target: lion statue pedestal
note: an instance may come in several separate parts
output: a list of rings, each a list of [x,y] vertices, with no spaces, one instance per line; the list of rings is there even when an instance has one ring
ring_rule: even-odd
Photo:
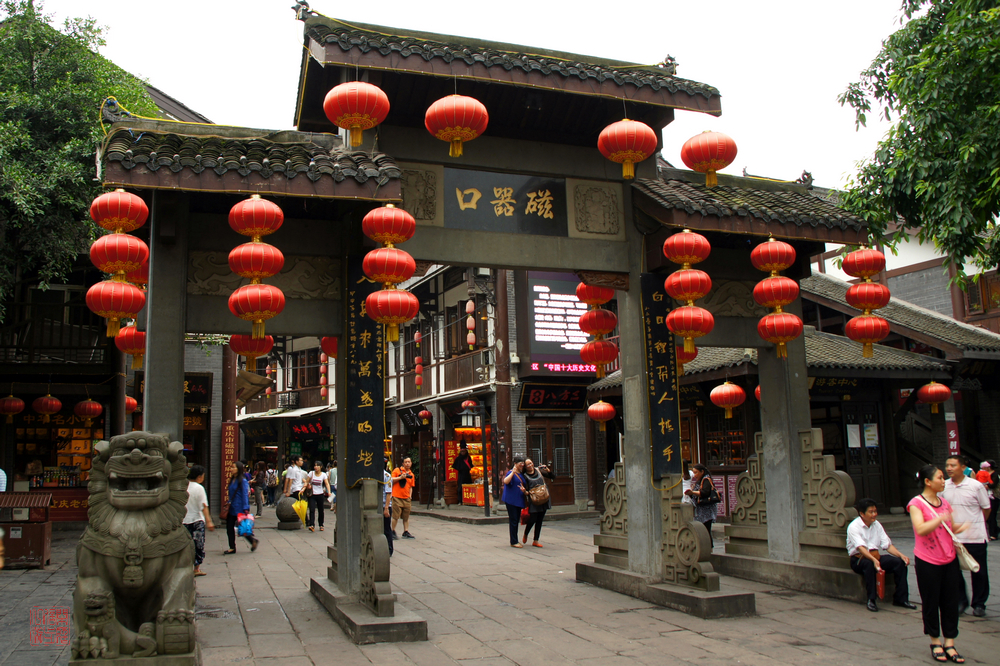
[[[195,639],[194,543],[183,523],[187,498],[187,470],[181,444],[163,434],[132,432],[97,444],[89,483],[89,524],[77,548],[78,578],[73,601],[73,623],[75,634],[71,641],[71,665],[103,663],[192,665],[199,663]]]

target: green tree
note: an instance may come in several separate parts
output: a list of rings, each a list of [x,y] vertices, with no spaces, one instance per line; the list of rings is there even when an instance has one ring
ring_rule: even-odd
[[[895,124],[878,146],[873,158],[863,163],[842,200],[845,206],[869,222],[873,237],[897,241],[914,230],[921,243],[933,243],[962,274],[967,259],[984,269],[995,267],[1000,259],[1000,239],[997,235],[997,217],[1000,207],[1000,2],[985,0],[903,0],[903,26],[883,42],[881,51],[868,69],[838,99],[856,110],[856,125],[864,125],[873,108]]]
[[[43,286],[64,279],[78,255],[86,251],[97,229],[89,217],[89,204],[102,188],[95,177],[95,152],[103,135],[100,111],[102,101],[111,95],[136,113],[154,116],[158,114],[142,82],[98,54],[104,40],[93,19],[66,20],[61,32],[32,0],[1,0],[0,5],[0,125],[0,320],[4,314],[4,303],[15,295],[17,286],[24,281],[36,281]]]

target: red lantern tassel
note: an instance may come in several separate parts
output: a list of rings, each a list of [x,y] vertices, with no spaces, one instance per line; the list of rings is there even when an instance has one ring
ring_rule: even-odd
[[[714,187],[718,185],[718,181],[717,176],[715,170],[710,170],[706,172],[706,187],[710,188]]]
[[[634,179],[635,175],[634,170],[634,163],[630,160],[626,160],[622,163],[623,179]]]
[[[684,351],[687,353],[695,353],[696,349],[694,338],[686,337],[684,340]]]
[[[605,377],[605,370],[604,365],[600,364],[596,364],[596,378],[601,379]],[[603,428],[603,422],[602,424],[602,430]]]
[[[939,413],[939,403],[931,403],[931,411],[934,415],[935,414]]]
[[[463,155],[463,141],[460,139],[453,139],[450,145],[449,156],[452,157],[459,157]]]
[[[117,318],[109,318],[107,321],[107,326],[106,331],[107,337],[111,338],[115,338],[119,334],[120,328],[120,320]]]
[[[255,372],[257,368],[256,367],[256,362],[257,356],[248,355],[247,358],[246,367],[249,372]]]
[[[397,324],[389,324],[386,328],[386,338],[388,342],[397,342],[399,338],[399,329]]]
[[[600,421],[602,422],[599,422],[599,429],[602,433],[606,431],[606,424],[604,421]]]
[[[728,418],[732,418],[733,414],[732,413],[732,408],[728,407],[726,408],[725,409],[725,418],[730,419]]]
[[[39,420],[43,423],[49,423],[50,419],[49,415],[47,414],[42,414]]]
[[[138,353],[139,354],[134,354],[132,358],[131,369],[135,370],[142,369],[143,365],[144,354]]]
[[[258,319],[253,322],[251,337],[253,339],[260,339],[265,337],[264,333],[265,331],[265,323],[263,319]]]
[[[787,359],[787,347],[785,342],[778,342],[776,348],[776,354],[779,359]]]
[[[349,129],[349,139],[351,147],[356,147],[360,146],[363,142],[363,130],[358,126],[354,126]]]
[[[869,343],[863,343],[863,355],[862,353],[863,358],[874,358],[873,343],[867,342]]]

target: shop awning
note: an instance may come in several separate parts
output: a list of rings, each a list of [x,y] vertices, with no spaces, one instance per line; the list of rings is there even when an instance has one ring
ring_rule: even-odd
[[[0,508],[46,508],[50,506],[52,497],[52,493],[38,492],[5,492],[0,494]]]
[[[322,413],[336,411],[336,406],[322,406],[283,410],[276,409],[266,412],[245,414],[236,416],[237,422],[252,420],[282,418],[300,418],[306,416]]]

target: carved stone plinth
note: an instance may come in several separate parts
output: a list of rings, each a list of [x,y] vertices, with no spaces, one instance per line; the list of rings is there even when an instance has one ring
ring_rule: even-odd
[[[187,498],[187,469],[181,442],[172,442],[167,434],[134,432],[97,443],[89,483],[89,522],[77,549],[78,576],[73,602],[72,663],[98,662],[196,664],[193,564],[194,544],[182,522]]]
[[[297,498],[291,497],[282,497],[279,501],[276,510],[276,516],[279,522],[276,528],[282,530],[295,530],[303,528],[303,522],[292,507]]]
[[[681,478],[666,477],[663,484],[669,486],[661,490],[661,510],[663,534],[662,541],[663,578],[665,582],[711,592],[719,591],[720,587],[719,577],[709,560],[711,553],[711,539],[705,525],[695,520],[692,505],[682,502],[684,485]]]

